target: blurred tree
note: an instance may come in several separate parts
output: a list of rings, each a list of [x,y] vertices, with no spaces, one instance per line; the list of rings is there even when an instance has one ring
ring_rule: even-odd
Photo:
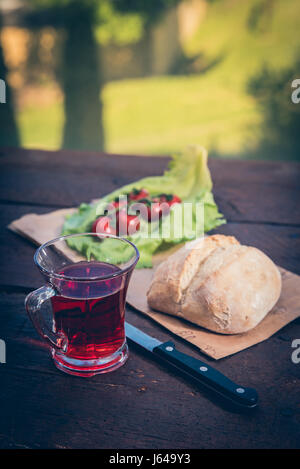
[[[2,146],[19,146],[19,136],[15,119],[12,100],[12,95],[10,87],[7,78],[7,69],[5,64],[2,46],[1,42],[1,33],[0,35],[0,78],[5,81],[6,87],[6,103],[0,104],[0,142]],[[1,32],[2,18],[0,13],[0,34]]]
[[[60,77],[64,94],[65,122],[62,148],[98,150],[104,150],[104,134],[102,114],[101,85],[101,77],[98,59],[98,46],[94,38],[93,23],[95,14],[93,3],[73,1],[63,11],[66,36],[64,44]]]
[[[275,4],[275,0],[256,0],[250,10],[250,14],[248,18],[248,26],[250,30],[255,31],[262,33],[266,31],[270,27],[272,23],[272,18],[274,11]]]
[[[263,136],[260,143],[260,149],[265,157],[270,157],[282,160],[286,158],[300,160],[300,103],[294,103],[291,98],[293,90],[292,85],[293,80],[300,77],[300,54],[292,67],[277,71],[264,67],[258,75],[251,78],[248,84],[248,92],[257,99],[260,105],[264,120],[262,128],[262,132]]]
[[[145,0],[110,0],[116,10],[123,13],[134,12],[140,14],[144,20],[145,24],[154,23],[161,15],[166,9],[171,7],[180,2],[177,0],[151,0],[153,1]]]
[[[65,38],[62,57],[62,63],[60,78],[64,94],[65,118],[64,134],[62,148],[98,150],[104,150],[104,137],[101,94],[102,83],[101,72],[98,57],[98,49],[99,45],[95,37],[94,30],[103,20],[107,21],[107,11],[111,14],[126,15],[133,13],[140,16],[141,22],[145,30],[168,8],[178,3],[179,0],[121,0],[28,0],[36,9],[28,14],[28,22],[37,26],[46,24],[59,28],[63,28],[65,32]]]

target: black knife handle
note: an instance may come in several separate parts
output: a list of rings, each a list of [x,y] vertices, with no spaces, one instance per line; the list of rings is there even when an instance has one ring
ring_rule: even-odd
[[[199,383],[214,391],[238,405],[247,408],[257,407],[258,397],[256,390],[251,388],[246,388],[235,383],[214,368],[200,360],[176,350],[174,343],[170,342],[166,342],[152,349],[154,353],[168,362],[177,368],[191,376]]]

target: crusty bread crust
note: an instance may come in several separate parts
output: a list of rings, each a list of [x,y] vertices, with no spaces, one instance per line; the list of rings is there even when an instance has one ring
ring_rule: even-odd
[[[261,321],[277,302],[281,291],[281,277],[279,271],[273,262],[261,251],[253,247],[243,246],[233,237],[221,235],[215,235],[195,241],[190,248],[184,247],[172,255],[158,267],[147,294],[148,302],[151,308],[173,315],[181,317],[210,330],[225,334],[233,334],[246,332],[254,327]]]

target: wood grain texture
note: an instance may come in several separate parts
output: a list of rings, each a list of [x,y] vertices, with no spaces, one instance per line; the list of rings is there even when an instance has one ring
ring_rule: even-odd
[[[94,198],[98,198],[123,185],[145,176],[161,174],[167,167],[170,158],[164,157],[131,157],[123,155],[108,155],[89,152],[84,153],[67,151],[51,152],[32,150],[20,150],[0,149],[0,168],[1,174],[0,201],[48,205],[59,207],[68,207],[75,206],[84,201],[88,202]],[[209,159],[209,165],[214,183],[214,194],[220,209],[229,221],[244,222],[258,222],[280,224],[300,224],[300,211],[298,207],[300,196],[300,163],[281,163]]]
[[[0,337],[7,341],[7,364],[0,364],[0,448],[268,448],[299,448],[300,424],[299,390],[300,366],[291,362],[292,340],[300,337],[300,321],[296,320],[268,340],[242,352],[214,363],[218,369],[241,384],[256,387],[260,397],[260,407],[252,416],[232,413],[212,400],[210,396],[139,351],[132,349],[129,361],[115,373],[97,376],[89,380],[68,376],[55,369],[45,348],[27,317],[23,305],[25,293],[42,283],[32,259],[35,248],[30,243],[5,228],[9,222],[25,213],[45,213],[57,207],[71,206],[100,196],[122,184],[153,173],[160,174],[166,166],[168,159],[122,157],[92,153],[59,152],[1,149],[0,163],[1,179],[0,196],[1,202],[0,251]],[[233,221],[217,231],[237,236],[241,242],[251,244],[263,250],[281,266],[300,274],[299,251],[300,228],[298,204],[299,196],[299,165],[287,163],[264,163],[209,160],[215,186],[216,198],[227,219]],[[174,340],[179,349],[194,356],[199,356],[197,351],[161,328],[151,320],[143,317],[128,309],[127,320],[161,340]]]
[[[49,205],[63,208],[67,207],[76,206],[82,202],[88,202],[94,198],[98,198],[114,190],[123,185],[149,175],[159,175],[167,168],[168,158],[147,158],[109,155],[88,152],[84,153],[76,152],[53,152],[22,150],[7,153],[2,149],[2,158],[0,152],[0,167],[2,183],[0,189],[0,200],[23,203]]]
[[[201,390],[162,365],[134,349],[130,349],[130,361],[116,373],[96,376],[89,381],[59,373],[52,363],[47,350],[40,341],[24,311],[24,294],[1,294],[2,334],[7,344],[7,365],[0,365],[0,408],[1,412],[0,429],[0,447],[21,448],[150,448],[292,448],[298,445],[300,417],[298,388],[299,376],[298,369],[290,360],[290,342],[295,334],[300,334],[300,323],[290,325],[267,342],[213,365],[238,382],[256,387],[260,396],[260,408],[252,415],[243,415],[231,413],[213,401]],[[132,323],[164,341],[170,336],[149,321],[129,311],[128,318]],[[181,350],[197,356],[191,348],[175,340]]]

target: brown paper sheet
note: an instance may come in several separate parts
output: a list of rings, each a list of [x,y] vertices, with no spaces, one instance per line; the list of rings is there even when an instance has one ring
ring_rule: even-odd
[[[245,334],[225,335],[214,333],[181,319],[151,310],[147,303],[146,294],[156,267],[170,252],[155,256],[154,269],[136,269],[133,273],[128,291],[127,300],[129,304],[178,336],[198,347],[203,352],[216,360],[238,352],[267,339],[290,322],[300,316],[300,276],[280,268],[283,284],[281,296],[277,304],[258,326]],[[39,245],[60,235],[65,216],[75,209],[62,209],[44,215],[28,214],[10,224],[9,228]],[[64,254],[72,256],[69,251]]]

